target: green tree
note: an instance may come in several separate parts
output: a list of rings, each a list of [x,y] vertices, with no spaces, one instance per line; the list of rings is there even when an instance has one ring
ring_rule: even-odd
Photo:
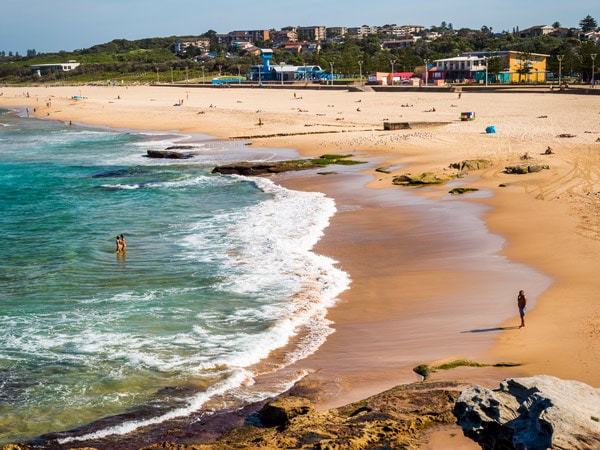
[[[503,58],[498,56],[494,56],[487,58],[487,66],[488,76],[492,79],[496,79],[497,75],[501,72],[506,69],[505,62]]]
[[[588,15],[579,22],[580,29],[584,32],[588,32],[596,30],[598,26],[598,25],[595,19],[588,14]]]
[[[524,75],[526,78],[528,74],[531,73],[531,54],[528,52],[521,52],[519,55],[518,67],[517,67],[516,71],[519,75],[519,82],[522,82]]]

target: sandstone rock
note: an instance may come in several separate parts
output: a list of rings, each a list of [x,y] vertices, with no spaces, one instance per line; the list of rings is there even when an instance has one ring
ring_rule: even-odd
[[[392,183],[396,185],[410,186],[413,185],[421,185],[442,184],[451,180],[457,177],[457,174],[436,174],[432,172],[425,172],[417,175],[413,175],[409,173],[400,175],[393,178]]]
[[[528,167],[528,171],[529,173],[538,172],[545,169],[549,169],[549,166],[547,165],[529,165]]]
[[[178,440],[172,432],[159,443],[144,448],[144,450],[189,450],[274,449],[371,449],[418,449],[422,432],[438,425],[455,424],[456,420],[451,411],[460,392],[470,385],[462,383],[441,381],[402,385],[355,403],[339,408],[322,411],[311,410],[290,418],[284,427],[272,427],[258,426],[251,416],[243,420],[242,425],[225,432],[219,439],[202,440],[202,434],[206,433],[208,424],[200,422],[194,423],[195,433],[184,432]],[[284,396],[279,399],[289,399],[293,410],[299,407],[301,412],[306,404],[297,397]],[[278,407],[278,399],[272,402]],[[209,445],[199,445],[200,441]]]
[[[450,167],[457,169],[461,171],[468,171],[479,170],[487,168],[492,165],[492,161],[484,159],[474,159],[472,160],[464,160],[458,163],[450,164]]]
[[[307,399],[299,397],[282,397],[266,404],[259,413],[259,417],[262,424],[266,426],[276,426],[281,427],[287,425],[291,419],[297,416],[306,414],[314,410],[314,407],[311,402]]]
[[[538,172],[545,169],[549,169],[549,165],[517,165],[515,166],[509,166],[505,167],[505,173],[510,174],[525,174],[529,173]]]
[[[503,381],[498,389],[491,390],[480,387],[471,387],[463,391],[457,401],[453,411],[465,434],[475,440],[485,449],[526,449],[531,450],[554,449],[600,449],[600,390],[577,381],[568,381],[549,376],[541,375],[527,378],[514,378]]]

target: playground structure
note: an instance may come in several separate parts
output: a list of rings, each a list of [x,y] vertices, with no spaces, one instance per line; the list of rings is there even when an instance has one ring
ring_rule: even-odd
[[[283,83],[285,81],[328,81],[332,79],[332,74],[324,70],[319,66],[313,65],[297,66],[281,63],[278,65],[271,65],[271,60],[273,56],[273,50],[269,49],[261,49],[261,56],[263,61],[262,65],[256,65],[252,66],[245,76],[247,80],[261,83],[278,81]]]

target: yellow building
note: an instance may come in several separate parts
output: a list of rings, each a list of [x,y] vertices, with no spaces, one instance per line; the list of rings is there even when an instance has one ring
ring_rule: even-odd
[[[507,82],[516,83],[545,83],[546,79],[547,61],[548,55],[533,53],[510,51],[500,53],[505,53],[504,59],[507,63],[507,71],[508,78]]]
[[[490,59],[496,57],[501,58],[500,73],[489,74],[489,79],[494,82],[507,83],[528,83],[532,84],[539,83],[545,83],[547,79],[547,61],[548,55],[533,53],[513,51],[500,51],[496,52],[473,52],[465,53],[464,56],[470,57],[485,58],[487,61],[484,65],[489,63]]]

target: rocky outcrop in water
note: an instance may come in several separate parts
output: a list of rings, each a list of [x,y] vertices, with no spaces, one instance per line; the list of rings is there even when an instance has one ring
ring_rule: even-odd
[[[268,163],[259,163],[243,162],[215,167],[211,172],[232,175],[230,174],[249,176],[253,176],[284,172],[289,171],[304,170],[308,169],[321,168],[327,166],[324,164],[316,164],[307,160],[300,160],[296,161],[284,161]]]
[[[178,159],[187,159],[192,158],[195,154],[188,152],[183,152],[172,150],[148,150],[146,155],[150,158],[157,158]]]
[[[514,378],[503,381],[498,389],[491,390],[479,387],[471,387],[462,392],[453,411],[466,435],[478,442],[483,449],[505,450],[503,449],[532,450],[559,449],[564,450],[600,449],[600,390],[577,381],[567,381],[549,376],[542,375],[526,378]]]

